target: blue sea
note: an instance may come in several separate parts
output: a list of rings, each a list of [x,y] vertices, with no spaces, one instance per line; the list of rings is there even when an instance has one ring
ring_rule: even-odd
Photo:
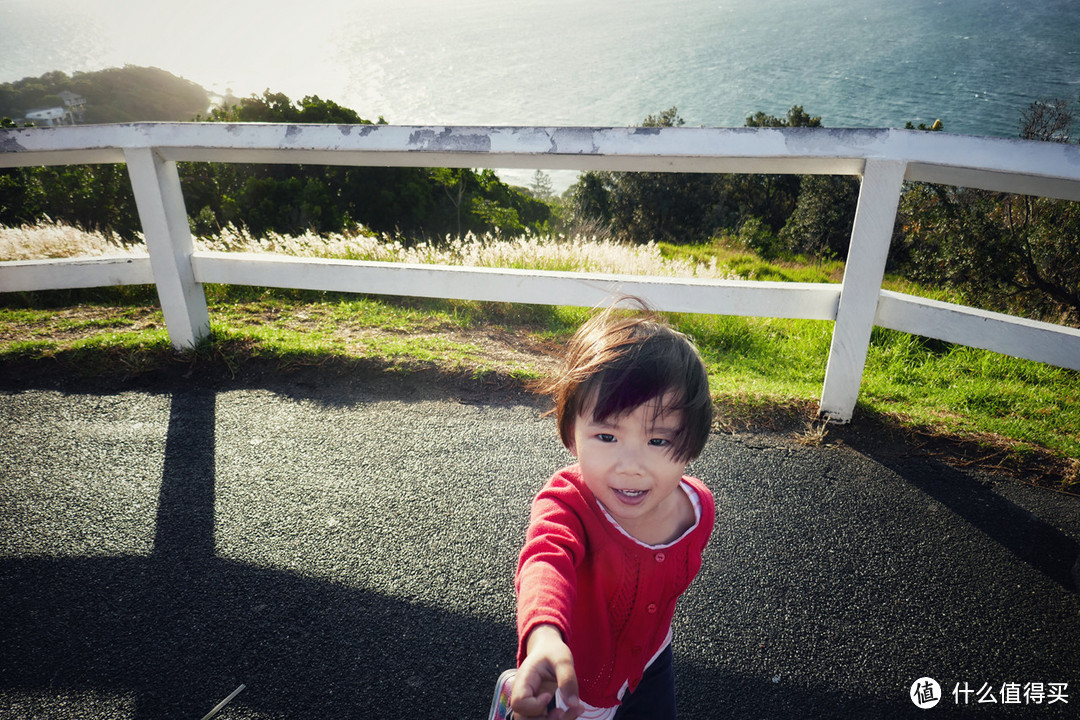
[[[219,93],[251,94],[270,89],[298,98],[311,93],[396,124],[631,125],[674,105],[688,125],[741,126],[757,110],[780,116],[796,103],[831,127],[899,127],[941,119],[947,132],[1016,137],[1020,115],[1033,100],[1080,97],[1080,3],[1075,0],[359,0],[308,0],[302,3],[275,3],[264,0],[0,0],[0,83],[57,69],[69,73],[127,64],[158,66]]]

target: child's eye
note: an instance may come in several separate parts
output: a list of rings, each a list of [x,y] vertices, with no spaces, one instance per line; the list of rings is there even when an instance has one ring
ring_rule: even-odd
[[[615,437],[611,434],[605,433],[599,433],[596,437],[602,442],[609,443],[615,441]]]
[[[671,440],[664,438],[653,438],[649,440],[649,444],[653,446],[660,447],[667,447],[671,445]]]

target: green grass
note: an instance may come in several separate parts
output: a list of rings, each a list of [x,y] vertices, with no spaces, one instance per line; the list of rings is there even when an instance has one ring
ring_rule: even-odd
[[[811,283],[838,282],[842,276],[844,263],[837,261],[821,261],[800,257],[782,261],[768,261],[739,246],[731,239],[722,238],[711,243],[691,245],[678,245],[665,242],[657,243],[663,257],[707,265],[713,260],[743,278],[758,281],[804,282]]]
[[[468,338],[470,330],[497,329],[538,344],[561,345],[589,313],[583,308],[358,296],[346,294],[227,286],[206,286],[213,330],[211,338],[194,352],[194,361],[220,361],[234,373],[252,359],[269,360],[282,367],[373,359],[392,372],[432,367],[479,377],[494,373],[521,381],[539,375],[542,366],[496,360]],[[1002,453],[1021,459],[1030,453],[1052,458],[1063,471],[1058,487],[1080,489],[1080,373],[888,330],[874,329],[856,413],[881,418],[919,433],[963,438],[985,447],[987,454]],[[65,371],[86,374],[117,372],[130,376],[178,359],[170,348],[152,289],[123,288],[78,292],[0,295],[0,365],[52,358],[61,362]],[[697,341],[708,367],[714,395],[727,408],[775,406],[815,407],[822,388],[832,330],[830,322],[674,314],[670,321]],[[769,263],[720,245],[661,247],[662,251],[698,262],[716,261],[754,269],[758,278],[821,283],[838,280],[843,268],[832,264]],[[889,278],[890,289],[949,300],[949,295]],[[67,305],[107,306],[107,311],[72,316]],[[6,341],[16,328],[39,328],[31,340]],[[83,336],[65,341],[65,333]]]
[[[875,329],[859,401],[875,410],[899,415],[909,422],[928,428],[941,428],[954,433],[974,436],[999,435],[1033,447],[1045,447],[1071,458],[1080,458],[1080,373],[963,346],[938,343],[902,333]]]
[[[61,367],[83,377],[125,375],[137,375],[154,369],[175,360],[176,354],[172,347],[165,328],[154,330],[144,330],[136,333],[107,331],[88,337],[75,339],[67,342],[48,339],[12,342],[0,344],[0,368],[6,363],[13,364],[30,361],[59,360]],[[0,318],[6,315],[0,310]]]

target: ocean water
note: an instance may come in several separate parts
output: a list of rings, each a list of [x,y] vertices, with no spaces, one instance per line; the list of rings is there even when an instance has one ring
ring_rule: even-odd
[[[1073,0],[535,0],[308,0],[303,3],[271,3],[264,0],[48,0],[0,0],[0,83],[59,69],[68,73],[127,64],[156,66],[197,82],[213,92],[246,95],[270,89],[298,98],[313,93],[353,108],[366,117],[401,124],[578,125],[631,125],[674,105],[688,125],[739,126],[758,109],[779,116],[798,103],[829,127],[898,127],[941,119],[948,132],[1015,138],[1021,113],[1034,100],[1080,96],[1080,2]]]

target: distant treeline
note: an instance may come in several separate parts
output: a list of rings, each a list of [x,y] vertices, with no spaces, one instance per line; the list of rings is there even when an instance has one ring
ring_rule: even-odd
[[[433,237],[470,232],[509,234],[550,231],[557,208],[501,181],[493,171],[437,168],[388,168],[198,163],[183,163],[180,167],[182,186],[194,232],[213,234],[229,224],[245,227],[256,235],[271,231],[291,234],[339,232],[360,225],[378,231],[413,237]],[[0,113],[6,126],[27,107],[61,103],[58,93],[66,89],[86,97],[86,120],[105,122],[161,120],[201,120],[215,122],[261,122],[371,124],[355,111],[312,95],[295,102],[273,92],[228,102],[225,107],[209,109],[209,96],[203,88],[158,69],[131,66],[69,77],[60,71],[0,86]],[[62,166],[0,170],[0,225],[21,225],[48,217],[133,238],[141,228],[124,166]]]
[[[1080,203],[921,183],[905,183],[889,256],[889,271],[926,285],[958,289],[972,305],[1080,326]],[[587,172],[568,192],[566,215],[571,221],[591,221],[608,229],[614,236],[635,242],[658,240],[684,244],[713,240],[740,244],[771,260],[792,256],[846,259],[859,190],[859,180],[847,176],[717,175],[686,173]],[[1069,99],[1033,103],[1021,114],[1021,138],[1049,142],[1073,143],[1072,132],[1078,105]],[[822,122],[796,105],[782,118],[759,112],[745,120],[748,127],[817,127]],[[646,126],[675,126],[684,124],[675,107],[645,119]],[[907,128],[938,132],[944,126],[939,120],[932,125]]]
[[[77,72],[70,76],[60,71],[49,72],[41,76],[0,84],[0,118],[22,119],[29,110],[63,105],[59,93],[68,91],[87,99],[83,123],[107,123],[149,121],[179,121],[190,120],[209,111],[210,97],[206,90],[197,84],[154,67],[125,66],[92,72]]]
[[[677,173],[586,172],[560,199],[550,195],[550,181],[539,172],[531,189],[510,187],[489,170],[181,163],[181,180],[193,232],[211,235],[231,223],[255,233],[339,232],[361,225],[408,242],[470,232],[515,235],[528,231],[571,234],[585,227],[630,242],[737,243],[771,260],[792,256],[845,259],[859,190],[858,179],[840,176],[748,175]],[[957,288],[973,304],[1026,316],[1080,325],[1080,204],[946,186],[906,183],[889,256],[889,270],[924,284]],[[202,88],[157,69],[129,67],[70,77],[59,72],[0,86],[0,115],[14,102],[46,100],[65,88],[86,96],[87,116],[121,120],[207,120],[213,122],[265,122],[371,124],[353,110],[313,95],[294,102],[278,92],[232,100],[203,116],[210,98]],[[141,229],[124,166],[72,166],[0,170],[0,225],[18,225],[50,218],[132,237]],[[1021,137],[1048,142],[1069,142],[1078,107],[1074,101],[1054,100],[1032,104],[1021,116]],[[757,112],[745,121],[753,127],[817,127],[822,121],[795,105],[783,118]],[[644,119],[645,126],[682,126],[676,107]],[[918,130],[941,131],[941,121]]]

